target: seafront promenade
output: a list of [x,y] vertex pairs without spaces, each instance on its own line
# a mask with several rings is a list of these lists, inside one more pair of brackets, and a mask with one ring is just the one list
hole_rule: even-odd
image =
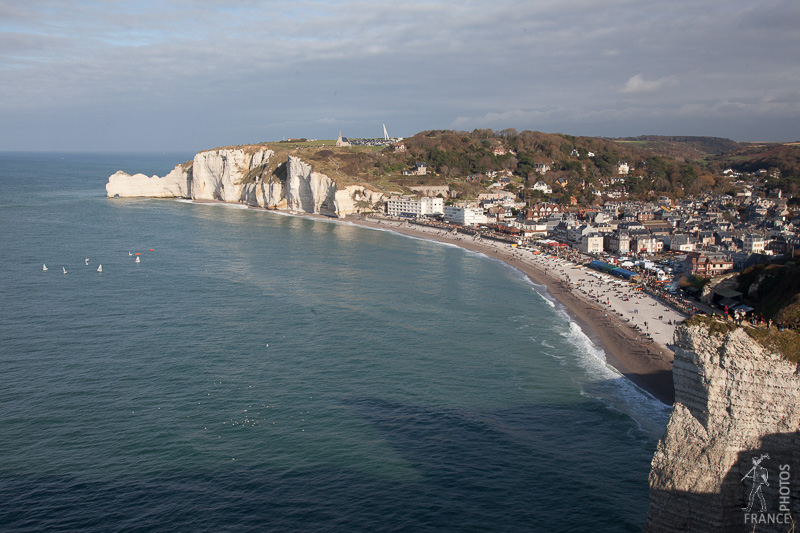
[[671,404],[674,400],[671,365],[673,356],[670,346],[676,323],[687,317],[630,283],[584,267],[578,263],[534,247],[521,248],[504,241],[481,237],[476,234],[382,218],[352,218],[346,219],[357,225],[394,231],[401,234],[457,245],[502,261],[525,273],[534,283],[546,287],[549,294],[558,301],[591,339],[604,350],[607,363],[664,403]]

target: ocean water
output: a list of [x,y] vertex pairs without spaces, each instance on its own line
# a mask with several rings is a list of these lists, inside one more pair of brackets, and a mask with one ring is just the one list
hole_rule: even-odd
[[0,373],[0,531],[640,531],[647,512],[649,463],[669,410],[605,366],[603,354],[546,293],[511,268],[484,255],[392,233],[244,208],[169,200],[105,198],[104,182],[116,170],[161,175],[193,154],[88,154],[0,153]]

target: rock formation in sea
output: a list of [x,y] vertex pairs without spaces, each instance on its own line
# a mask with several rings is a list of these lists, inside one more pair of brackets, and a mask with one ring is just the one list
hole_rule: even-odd
[[108,197],[139,197],[182,198],[228,202],[281,210],[341,217],[369,210],[385,196],[365,185],[354,184],[342,185],[326,174],[314,171],[311,165],[294,156],[278,161],[274,151],[262,145],[229,148],[222,148],[200,152],[189,162],[177,166],[164,177],[148,177],[142,174],[130,175],[121,171],[110,176],[106,188]]
[[708,319],[702,320],[690,319],[676,328],[674,369],[675,399],[673,412],[653,458],[650,476],[650,505],[645,532],[706,531],[791,531],[791,521],[800,518],[800,366],[777,353],[777,349],[755,339],[742,328]]

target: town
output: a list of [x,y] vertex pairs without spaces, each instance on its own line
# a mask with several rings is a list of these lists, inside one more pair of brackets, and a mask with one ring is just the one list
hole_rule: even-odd
[[[720,280],[755,266],[800,255],[800,211],[779,187],[770,184],[781,172],[774,168],[744,172],[728,168],[721,169],[718,179],[726,183],[727,191],[686,194],[678,200],[667,194],[648,200],[630,198],[625,189],[635,167],[620,159],[608,175],[580,181],[592,201],[583,203],[562,193],[570,185],[563,172],[551,172],[559,163],[534,163],[534,173],[522,180],[510,170],[492,170],[467,176],[465,181],[487,185],[468,194],[458,187],[431,182],[405,186],[409,193],[390,195],[372,216],[471,235],[475,239],[490,239],[525,249],[548,249],[606,273],[628,273],[625,277],[642,283],[645,289],[670,301],[674,307],[688,313],[698,311],[737,314],[754,310],[743,302],[744,295]],[[425,162],[420,161],[402,171],[403,175],[423,178],[434,173]],[[572,149],[569,156],[586,160],[596,157],[592,151]],[[493,146],[494,156],[517,155],[507,147]],[[394,150],[405,152],[404,142],[394,142]]]

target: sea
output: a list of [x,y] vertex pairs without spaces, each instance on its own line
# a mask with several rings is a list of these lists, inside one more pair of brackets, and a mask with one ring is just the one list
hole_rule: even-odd
[[649,463],[670,410],[606,365],[604,353],[545,291],[511,267],[487,256],[444,244],[356,226],[345,221],[312,219],[245,207],[166,199],[106,199],[104,185],[115,170],[162,175],[193,156],[189,153],[4,153],[0,154],[0,530],[6,532],[79,531],[264,531],[333,532],[640,531],[647,513]]

